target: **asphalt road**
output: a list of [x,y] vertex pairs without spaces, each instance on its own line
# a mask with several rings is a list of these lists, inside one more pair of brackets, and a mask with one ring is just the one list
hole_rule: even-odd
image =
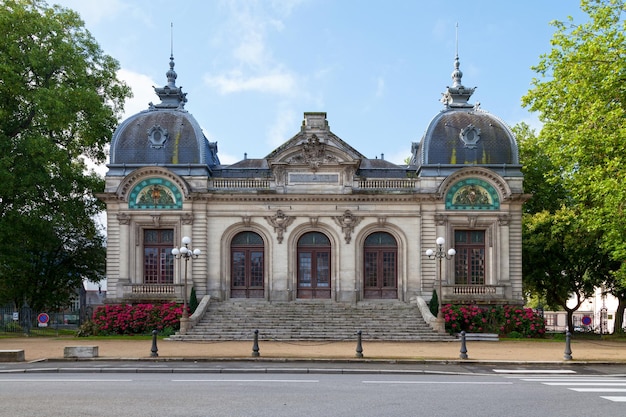
[[300,369],[289,370],[284,368],[281,372],[262,373],[258,372],[191,373],[148,372],[136,373],[113,369],[98,373],[83,370],[56,372],[0,372],[0,416],[73,416],[169,416],[257,416],[261,417],[300,416],[441,416],[478,415],[488,417],[599,415],[612,416],[623,415],[626,398],[626,376],[584,375],[570,369],[538,369],[508,370],[492,368],[490,373],[459,374],[451,373],[375,373],[365,370],[342,373],[303,373]]

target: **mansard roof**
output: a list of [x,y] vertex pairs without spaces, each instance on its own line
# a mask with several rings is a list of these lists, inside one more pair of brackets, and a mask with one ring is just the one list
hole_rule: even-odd
[[447,175],[464,166],[483,166],[493,168],[507,167],[507,175],[521,175],[516,138],[510,128],[500,118],[481,109],[479,102],[474,105],[468,102],[475,89],[464,87],[461,82],[462,74],[460,68],[458,54],[455,59],[455,68],[452,74],[453,83],[452,87],[448,87],[441,100],[446,107],[431,120],[419,145],[412,147],[413,155],[411,165],[415,165],[420,176],[430,176]]
[[173,170],[201,175],[208,175],[213,167],[220,164],[217,154],[217,144],[208,141],[196,119],[183,107],[187,101],[186,94],[175,83],[177,75],[174,69],[173,55],[170,59],[169,69],[166,74],[168,82],[163,88],[153,88],[161,101],[157,104],[149,103],[149,108],[129,117],[119,125],[112,137],[109,170],[108,175],[124,175],[128,170],[147,165],[166,166]]

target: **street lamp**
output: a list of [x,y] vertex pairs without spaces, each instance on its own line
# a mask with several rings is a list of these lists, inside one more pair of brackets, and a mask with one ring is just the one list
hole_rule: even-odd
[[453,248],[448,249],[446,253],[443,247],[445,243],[445,239],[439,236],[436,240],[436,250],[428,249],[425,252],[429,259],[435,258],[439,260],[438,277],[438,307],[437,320],[440,332],[445,332],[445,324],[443,319],[442,310],[442,259],[451,259],[456,254],[456,250]]
[[191,238],[186,236],[182,238],[182,246],[179,248],[173,248],[171,252],[176,259],[181,259],[185,261],[184,266],[184,277],[183,310],[182,316],[180,322],[180,334],[186,334],[188,329],[189,321],[187,306],[187,271],[188,269],[187,264],[190,259],[194,258],[198,258],[201,253],[200,249],[196,249],[192,250],[189,246],[191,243]]

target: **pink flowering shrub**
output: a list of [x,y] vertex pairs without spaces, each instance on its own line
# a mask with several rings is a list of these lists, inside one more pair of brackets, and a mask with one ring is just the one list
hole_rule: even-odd
[[451,335],[463,331],[474,333],[495,333],[506,336],[512,333],[516,333],[524,337],[542,337],[545,333],[545,320],[532,309],[513,305],[495,306],[455,305],[449,304],[442,306],[442,313],[446,323],[446,329]]
[[93,323],[96,325],[100,334],[119,334],[123,335],[142,334],[149,334],[155,329],[161,333],[164,329],[177,330],[180,326],[180,318],[182,314],[182,305],[175,303],[162,303],[164,304],[108,305],[100,306],[95,311],[92,318]]

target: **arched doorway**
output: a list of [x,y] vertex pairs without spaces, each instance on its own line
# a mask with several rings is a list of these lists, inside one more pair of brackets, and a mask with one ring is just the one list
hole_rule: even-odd
[[246,231],[237,234],[233,239],[231,243],[231,283],[230,294],[231,298],[264,298],[264,244],[261,236],[253,232]]
[[330,269],[331,247],[330,240],[324,234],[317,232],[311,232],[303,235],[298,241],[297,249],[298,257],[297,298],[306,299],[327,299],[331,298],[331,278]]
[[376,232],[369,235],[364,242],[364,275],[363,279],[364,285],[364,299],[397,299],[397,243],[394,237],[388,233],[384,232]]

